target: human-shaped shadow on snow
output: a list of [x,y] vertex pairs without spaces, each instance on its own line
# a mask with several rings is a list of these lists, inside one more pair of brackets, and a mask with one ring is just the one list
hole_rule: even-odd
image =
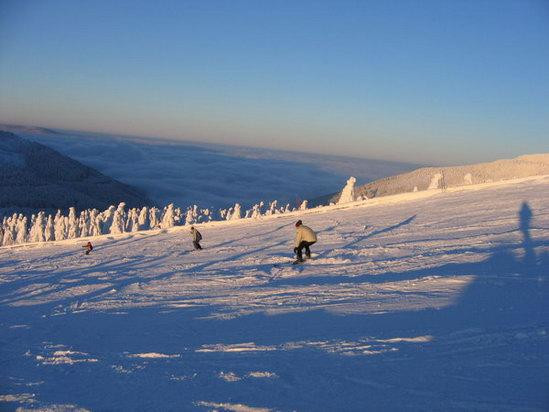
[[519,210],[520,227],[523,237],[523,242],[524,254],[523,263],[528,266],[535,265],[536,261],[536,258],[534,249],[532,239],[530,235],[530,226],[533,215],[532,211],[527,202],[523,202],[520,211]]

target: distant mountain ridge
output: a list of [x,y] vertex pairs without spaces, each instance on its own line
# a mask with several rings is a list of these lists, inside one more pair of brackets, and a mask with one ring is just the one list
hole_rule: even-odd
[[47,128],[36,126],[28,126],[18,125],[6,124],[0,123],[0,130],[15,133],[19,133],[24,134],[22,133],[35,134],[47,134],[60,135],[64,133]]
[[[355,196],[371,198],[408,192],[455,187],[540,175],[549,175],[549,153],[522,155],[512,159],[505,159],[470,165],[443,167],[424,167],[410,172],[376,180],[361,186],[355,189]],[[327,203],[338,202],[341,192],[318,199]]]
[[149,206],[153,203],[142,193],[133,187],[113,179],[95,170],[44,145],[26,140],[10,132],[0,131],[0,209],[7,213],[12,211],[25,212],[33,212],[39,210],[51,211],[73,207],[79,210],[90,208],[104,209],[111,205],[124,201],[130,207]]

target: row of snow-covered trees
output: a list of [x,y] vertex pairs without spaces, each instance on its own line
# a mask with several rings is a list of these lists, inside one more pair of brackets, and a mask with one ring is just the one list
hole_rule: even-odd
[[[241,205],[237,203],[232,208],[220,210],[215,213],[208,209],[202,209],[195,205],[184,210],[171,204],[167,206],[162,210],[155,207],[132,208],[128,209],[124,203],[120,203],[118,207],[112,206],[102,212],[95,209],[84,210],[78,214],[74,207],[70,208],[67,217],[59,211],[53,216],[40,212],[29,217],[17,213],[3,218],[0,227],[0,246],[4,246],[32,242],[40,242],[78,238],[106,234],[117,234],[136,231],[171,227],[181,225],[188,225],[215,220],[233,220],[245,218],[259,218],[263,216],[289,212],[293,210],[289,204],[283,207],[278,207],[277,200],[267,204],[261,202],[250,209],[243,211]],[[307,200],[298,207],[302,210],[307,208]]]

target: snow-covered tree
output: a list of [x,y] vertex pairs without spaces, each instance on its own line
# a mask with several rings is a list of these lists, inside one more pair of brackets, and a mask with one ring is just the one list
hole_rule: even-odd
[[44,239],[46,242],[55,240],[54,223],[53,219],[51,215],[48,215],[44,231]]
[[109,229],[109,233],[113,234],[117,234],[124,233],[125,225],[125,203],[121,202],[118,206],[113,215],[111,225]]
[[304,201],[300,204],[299,209],[300,210],[306,210],[308,206],[308,201],[306,200],[302,200]]
[[28,239],[27,224],[27,217],[20,215],[19,215],[17,219],[16,229],[16,237],[15,242],[18,244],[26,243]]
[[156,207],[152,207],[149,212],[150,225],[150,229],[155,229],[159,227],[160,225],[160,221],[159,217],[160,215],[160,211]]
[[169,205],[165,207],[164,212],[162,217],[161,228],[169,228],[174,226],[175,224],[175,212],[173,203],[170,203]]
[[233,210],[232,214],[230,216],[230,220],[237,220],[241,219],[241,205],[238,203],[236,203]]
[[139,216],[137,208],[133,208],[129,210],[126,221],[125,231],[128,232],[135,232],[139,230],[140,229],[139,222]]
[[273,200],[269,205],[269,207],[265,214],[266,216],[275,214],[276,213],[277,205],[277,200]]
[[6,246],[15,244],[15,237],[16,239],[14,227],[15,229],[14,223],[11,218],[7,218],[6,220],[5,218],[3,225],[4,231],[2,241],[2,246]]
[[114,216],[116,209],[112,204],[109,208],[101,213],[101,233],[110,233],[110,229],[112,225]]
[[147,207],[143,207],[140,211],[138,220],[139,230],[147,230],[150,228],[149,223],[149,211]]
[[90,226],[89,221],[89,216],[88,211],[85,210],[81,212],[79,219],[79,237],[86,237],[90,235],[89,230]]
[[35,216],[33,214],[33,219],[31,219],[31,227],[28,242],[43,242],[45,239],[44,233],[45,225],[45,213],[42,211]]
[[341,193],[340,197],[337,203],[342,204],[351,202],[355,201],[355,188],[356,178],[351,176],[347,181],[346,185],[343,189]]
[[185,225],[191,225],[195,223],[195,216],[194,211],[193,209],[189,207],[187,210],[185,218]]
[[54,230],[55,240],[62,240],[66,239],[66,230],[65,217],[60,214],[62,213],[58,210],[54,219]]
[[92,236],[97,236],[103,233],[101,229],[102,225],[101,219],[103,218],[97,209],[92,209],[89,213],[89,235]]
[[204,221],[208,222],[212,220],[212,215],[211,211],[208,208],[200,210],[199,221]]
[[80,233],[79,232],[79,220],[76,215],[76,211],[74,207],[70,207],[69,210],[68,220],[67,231],[67,238],[70,239],[78,238]]
[[252,206],[252,207],[250,215],[250,218],[256,219],[260,217],[261,215],[261,211],[259,203]]

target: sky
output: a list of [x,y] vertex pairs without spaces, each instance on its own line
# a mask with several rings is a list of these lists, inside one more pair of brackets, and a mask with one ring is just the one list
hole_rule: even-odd
[[484,1],[440,0],[358,1],[161,1],[0,0],[0,122],[56,128],[251,146],[434,164],[459,164],[549,151],[549,0]]

